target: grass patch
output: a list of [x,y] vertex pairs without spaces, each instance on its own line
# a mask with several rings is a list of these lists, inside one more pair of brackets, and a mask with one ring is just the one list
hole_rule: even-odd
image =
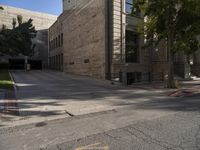
[[12,81],[10,76],[8,70],[7,70],[3,69],[5,70],[0,70],[0,89],[14,90],[12,89],[14,89]]

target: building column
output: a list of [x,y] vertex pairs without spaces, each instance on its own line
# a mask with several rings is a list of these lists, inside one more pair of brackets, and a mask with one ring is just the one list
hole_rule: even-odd
[[175,56],[174,66],[174,70],[177,75],[183,77],[185,79],[189,79],[191,75],[191,67],[189,63],[188,65],[187,56],[183,53],[177,53]]
[[200,76],[200,50],[196,52],[193,56],[193,64],[191,68],[192,73],[197,76]]

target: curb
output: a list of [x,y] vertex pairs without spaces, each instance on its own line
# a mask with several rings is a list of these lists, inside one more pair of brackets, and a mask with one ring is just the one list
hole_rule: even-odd
[[10,74],[10,70],[8,71],[9,73],[9,75],[12,81],[12,83],[14,88],[14,92],[16,95],[17,87],[15,81],[11,73]]
[[5,92],[4,103],[4,109],[3,113],[6,115],[19,115],[20,112],[19,111],[17,100],[16,95],[17,88],[13,77],[11,73],[10,72],[9,70],[8,73],[9,71],[9,75],[11,79],[11,81],[13,85],[13,90],[8,90]]
[[[5,98],[5,95],[6,95],[6,90],[2,90],[2,89],[0,89],[0,94],[1,92],[4,93],[2,94],[2,97],[0,98],[0,100],[4,101]],[[0,105],[0,118],[2,114],[1,113],[4,110],[4,106],[2,104]],[[1,98],[3,98],[1,99]]]

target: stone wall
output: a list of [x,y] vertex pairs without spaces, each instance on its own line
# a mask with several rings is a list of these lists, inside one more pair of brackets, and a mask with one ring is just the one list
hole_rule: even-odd
[[[191,66],[191,70],[193,74],[199,77],[200,77],[200,50],[198,50],[198,52],[197,50],[193,56],[193,65]],[[200,41],[200,36],[198,36],[198,40]]]
[[112,16],[113,20],[112,29],[112,45],[113,43],[112,50],[112,61],[111,74],[115,77],[113,78],[117,78],[117,73],[120,77],[120,73],[122,72],[122,82],[127,85],[127,73],[132,72],[130,73],[139,72],[143,75],[144,74],[148,74],[150,70],[149,63],[149,53],[146,49],[142,49],[143,41],[143,35],[139,36],[138,43],[139,47],[138,48],[138,62],[136,63],[127,63],[125,59],[126,51],[125,45],[126,39],[126,30],[130,30],[136,33],[137,33],[137,29],[138,21],[142,21],[143,19],[142,15],[136,16],[128,16],[125,12],[125,1],[121,0],[113,0],[113,11]]
[[69,10],[70,10],[74,7],[76,6],[77,2],[77,0],[63,0],[63,12]]
[[192,74],[197,76],[200,77],[200,50],[196,52],[195,53],[193,56],[193,65],[191,67]]
[[79,0],[76,6],[73,10],[69,11],[65,18],[63,22],[64,46],[64,72],[68,73],[73,74],[83,75],[101,79],[105,79],[105,21],[105,9],[106,5],[105,0]]
[[[68,12],[66,11],[59,16],[57,20],[49,29],[49,44],[50,42],[49,51],[49,67],[52,69],[56,69],[62,71],[63,71],[63,39],[63,21],[68,14]],[[61,44],[59,46],[53,47],[56,38],[57,38],[57,42],[59,42],[59,38],[60,36],[60,40]],[[58,59],[55,58],[58,57]]]
[[23,19],[23,21],[26,21],[31,18],[32,20],[33,18],[33,23],[37,31],[38,30],[42,30],[47,29],[56,21],[57,17],[57,16],[52,15],[38,12],[36,12],[24,9],[8,6],[1,5],[4,9],[5,10],[0,10],[0,25],[5,24],[8,28],[12,28],[12,19],[17,17],[17,15],[22,15]]

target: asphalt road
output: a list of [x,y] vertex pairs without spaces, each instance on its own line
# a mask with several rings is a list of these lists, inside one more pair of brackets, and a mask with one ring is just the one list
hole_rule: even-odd
[[[18,122],[25,120],[25,124],[11,127],[4,125],[1,119],[0,126],[0,150],[91,150],[200,150],[200,95],[198,94],[188,97],[182,97],[172,98],[164,96],[162,92],[154,89],[150,90],[132,89],[124,87],[110,86],[106,83],[96,81],[87,79],[79,79],[65,76],[59,73],[36,71],[28,74],[23,72],[13,72],[14,77],[17,82],[17,96],[19,100],[22,118],[20,116]],[[199,81],[195,83],[194,87],[198,89],[200,85]],[[51,116],[57,116],[50,122],[47,118]],[[62,114],[66,116],[63,118],[57,117]],[[68,110],[72,115],[62,111]],[[38,121],[34,123],[32,121],[34,118]],[[13,125],[16,121],[10,121]]]
[[157,91],[140,89],[134,90],[130,88],[119,86],[112,85],[108,82],[88,79],[88,78],[70,76],[60,72],[50,71],[32,71],[28,72],[20,71],[12,71],[12,76],[15,81],[17,89],[16,91],[17,105],[19,109],[18,116],[13,116],[5,117],[0,124],[5,126],[9,125],[18,124],[17,122],[21,122],[28,123],[60,118],[80,115],[91,113],[104,111],[126,107],[130,105],[142,103],[149,100],[162,99],[161,95],[161,91]]
[[93,114],[51,121],[5,129],[0,129],[0,149],[3,150],[200,150],[200,114],[199,109],[193,108],[176,112],[145,110],[137,112],[123,109],[106,112],[97,114]]
[[196,112],[184,112],[173,115],[162,117],[161,118],[148,121],[141,122],[121,128],[112,130],[94,135],[89,136],[84,138],[68,142],[56,145],[48,149],[51,150],[87,150],[91,149],[94,150],[98,149],[105,150],[200,150],[200,114],[197,110]]

